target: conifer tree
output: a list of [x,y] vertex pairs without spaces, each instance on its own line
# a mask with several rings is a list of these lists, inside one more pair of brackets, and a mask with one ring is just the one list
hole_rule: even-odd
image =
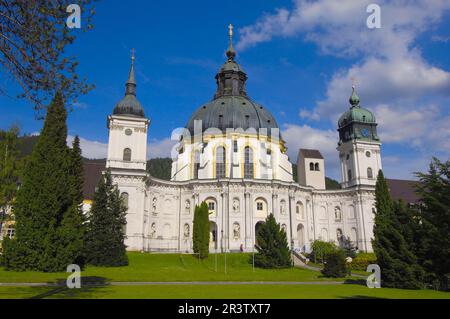
[[78,136],[75,136],[72,147],[69,152],[69,183],[72,202],[71,206],[64,215],[60,226],[58,230],[58,235],[59,239],[57,243],[59,247],[60,262],[62,263],[61,268],[71,263],[75,263],[81,267],[84,265],[83,252],[84,238],[85,228],[82,208],[83,196],[83,183],[84,179],[82,154],[80,146],[80,141]]
[[200,258],[207,258],[209,254],[209,213],[208,206],[206,202],[202,202],[200,206],[196,206],[194,211],[193,232],[193,249],[194,253],[199,254]]
[[287,268],[292,266],[290,251],[287,240],[287,236],[285,232],[276,221],[272,213],[269,215],[259,229],[257,235],[257,243],[256,248],[258,252],[255,256],[255,265],[262,268]]
[[126,247],[124,243],[125,238],[126,216],[126,208],[121,197],[117,186],[113,184],[111,174],[108,170],[100,180],[94,195],[92,207],[88,217],[87,229],[85,247],[85,255],[87,263],[98,266],[123,266],[128,264],[128,259],[126,253]]
[[38,141],[29,159],[26,164],[22,178],[22,184],[13,207],[15,218],[15,238],[4,243],[4,250],[3,263],[9,269],[24,270],[57,271],[65,270],[67,265],[76,261],[79,252],[72,249],[66,252],[63,245],[67,242],[65,236],[66,232],[59,228],[67,223],[67,215],[73,205],[72,190],[70,186],[70,167],[69,150],[66,144],[67,132],[66,119],[67,115],[62,94],[58,92],[48,108],[45,122]]
[[420,180],[418,184],[418,193],[421,197],[421,205],[419,215],[418,213],[420,223],[417,248],[417,254],[419,258],[419,263],[424,267],[426,274],[426,281],[434,287],[443,290],[449,290],[450,270],[450,165],[450,161],[442,162],[433,157],[428,173],[416,173]]
[[416,289],[420,287],[419,276],[420,278],[420,267],[418,267],[416,257],[408,248],[408,246],[400,230],[400,224],[395,214],[395,208],[390,196],[389,190],[382,171],[380,169],[377,180],[375,196],[376,200],[376,210],[374,232],[373,248],[377,258],[377,262],[381,269],[382,285],[386,287]]

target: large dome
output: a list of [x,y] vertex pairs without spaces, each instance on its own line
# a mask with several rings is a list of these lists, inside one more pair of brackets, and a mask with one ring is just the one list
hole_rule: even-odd
[[246,130],[253,127],[257,132],[262,128],[266,128],[269,135],[271,134],[270,128],[279,128],[275,119],[269,111],[263,106],[252,101],[248,97],[237,95],[219,96],[218,97],[198,108],[191,117],[188,122],[187,127],[192,135],[194,132],[194,120],[202,120],[202,132],[209,128],[216,128],[224,132],[229,128]]
[[[215,77],[217,85],[217,90],[214,96],[213,100],[200,106],[193,114],[190,118],[186,126],[192,136],[194,133],[194,124],[196,120],[202,120],[202,132],[210,128],[216,128],[225,133],[227,129],[239,129],[246,130],[250,128],[255,129],[257,133],[266,134],[271,135],[271,129],[278,128],[277,122],[268,109],[253,101],[247,96],[246,89],[246,85],[247,75],[238,63],[234,59],[236,54],[230,40],[230,46],[226,53],[228,59],[223,65]],[[260,129],[267,129],[267,132],[260,132]]]

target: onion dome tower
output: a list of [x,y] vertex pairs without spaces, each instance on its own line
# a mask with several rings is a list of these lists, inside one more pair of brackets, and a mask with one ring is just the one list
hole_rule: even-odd
[[341,165],[342,187],[351,187],[357,185],[375,185],[378,171],[381,169],[381,162],[380,151],[381,143],[377,133],[377,125],[375,117],[371,111],[360,106],[360,100],[356,92],[354,84],[352,87],[352,93],[349,99],[350,107],[338,120],[339,141],[337,148],[339,152]]
[[134,51],[131,58],[131,65],[128,78],[125,85],[126,89],[124,98],[116,105],[113,111],[113,115],[120,115],[127,116],[138,117],[145,118],[144,110],[141,104],[136,97],[136,84],[134,68]]
[[134,49],[132,49],[131,65],[127,81],[125,85],[126,89],[124,98],[118,103],[113,110],[113,114],[108,117],[107,126],[109,130],[109,139],[108,148],[107,167],[114,169],[125,170],[139,170],[144,175],[146,166],[147,146],[147,132],[150,120],[145,117],[144,110],[141,104],[136,97],[136,84],[134,68]]

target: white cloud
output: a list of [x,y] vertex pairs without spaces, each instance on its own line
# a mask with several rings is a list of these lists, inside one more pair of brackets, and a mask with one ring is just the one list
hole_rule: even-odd
[[147,158],[167,157],[171,157],[171,153],[173,146],[178,142],[168,138],[161,139],[163,140],[152,139],[147,148]]
[[[450,72],[431,64],[423,58],[416,40],[422,32],[434,29],[450,9],[450,0],[419,0],[377,1],[381,8],[381,29],[367,29],[366,20],[370,13],[366,12],[367,5],[374,1],[332,0],[294,0],[292,9],[279,8],[270,14],[265,14],[255,23],[239,30],[240,38],[237,47],[243,50],[278,37],[287,38],[302,35],[306,41],[314,42],[322,53],[340,57],[357,59],[350,67],[341,69],[331,76],[326,89],[325,98],[316,102],[316,106],[312,110],[300,109],[299,116],[304,119],[316,120],[327,119],[335,128],[338,117],[349,107],[348,98],[351,93],[351,78],[355,79],[362,106],[366,107],[376,114],[379,124],[379,133],[383,143],[397,145],[401,143],[410,147],[417,153],[416,165],[426,163],[431,155],[441,154],[445,157],[450,154],[450,117],[447,105],[450,100]],[[288,131],[315,134],[325,137],[326,131],[315,130],[305,126],[300,126],[295,129],[291,127]],[[437,41],[446,39],[434,36],[432,40]],[[293,134],[292,143],[299,144],[295,139]],[[302,135],[308,145],[308,136]],[[408,166],[399,164],[399,168]]]
[[[82,156],[86,158],[93,159],[106,158],[107,156],[107,150],[108,146],[107,143],[104,143],[96,141],[88,140],[84,138],[80,137],[80,146],[82,150]],[[74,141],[74,136],[70,135],[67,138],[67,143],[69,147],[72,147],[73,139]]]
[[413,56],[390,60],[374,58],[370,58],[366,60],[361,64],[357,64],[351,67],[347,70],[336,73],[327,85],[326,96],[324,100],[318,102],[316,108],[310,114],[317,114],[316,118],[310,116],[311,120],[324,117],[336,122],[339,115],[349,107],[347,100],[351,93],[350,83],[352,78],[356,78],[357,86],[357,91],[363,106],[372,106],[383,103],[399,103],[407,101],[409,105],[414,107],[416,103],[415,100],[423,96],[434,94],[441,96],[449,95],[450,91],[450,73],[429,65],[420,58]]
[[340,180],[338,168],[339,166],[339,160],[338,153],[336,149],[338,136],[336,131],[315,129],[307,125],[302,125],[302,126],[291,124],[285,124],[281,132],[284,140],[285,140],[288,148],[288,154],[291,161],[296,163],[299,149],[302,148],[319,150],[325,159],[326,171],[326,175],[334,178]]
[[[80,146],[82,150],[82,156],[86,158],[93,159],[98,159],[107,157],[108,144],[97,141],[90,140],[80,137]],[[148,159],[160,157],[170,157],[172,147],[176,142],[171,140],[170,138],[165,138],[161,140],[156,139],[152,139],[147,146],[147,157]],[[67,144],[71,147],[73,142],[74,136],[69,135],[67,139]]]

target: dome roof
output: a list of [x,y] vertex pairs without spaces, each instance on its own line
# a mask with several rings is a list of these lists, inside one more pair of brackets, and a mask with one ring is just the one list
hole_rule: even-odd
[[119,115],[138,117],[145,117],[144,110],[141,104],[136,98],[134,95],[125,95],[125,96],[115,107],[112,114]]
[[376,123],[376,119],[372,112],[366,109],[359,106],[360,100],[356,93],[354,86],[353,91],[349,101],[351,105],[350,109],[348,110],[339,118],[338,123],[339,128],[347,125],[352,122],[372,123]]
[[271,128],[279,128],[275,119],[268,109],[253,101],[247,96],[246,89],[246,85],[247,75],[239,64],[234,60],[236,53],[233,48],[231,38],[232,33],[230,33],[230,43],[226,53],[228,59],[223,65],[215,77],[217,85],[217,89],[215,94],[213,100],[199,107],[190,118],[186,126],[192,136],[194,133],[194,123],[197,119],[202,121],[202,133],[209,128],[216,128],[225,133],[227,129],[240,129],[245,130],[252,128],[259,132],[259,129],[267,129],[267,134],[271,136]]
[[132,62],[127,82],[126,83],[126,88],[125,97],[118,103],[116,105],[113,111],[113,115],[119,115],[135,117],[145,117],[144,110],[141,104],[136,97],[136,83],[134,73],[134,54],[132,57]]
[[252,101],[248,97],[237,95],[228,95],[218,97],[198,108],[191,117],[188,122],[187,127],[193,136],[194,132],[194,120],[202,120],[202,132],[209,128],[216,128],[224,132],[229,128],[246,130],[253,127],[257,131],[262,128],[266,128],[270,136],[272,128],[278,128],[277,122],[271,113],[263,106]]

